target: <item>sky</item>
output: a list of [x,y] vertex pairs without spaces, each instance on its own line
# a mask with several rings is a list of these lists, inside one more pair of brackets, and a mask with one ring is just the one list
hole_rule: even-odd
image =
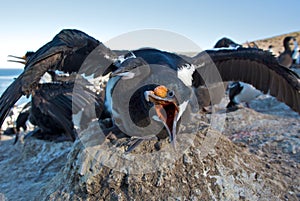
[[[61,30],[67,28],[78,29],[106,44],[114,39],[129,33],[145,33],[138,31],[147,30],[157,30],[148,34],[155,38],[147,38],[143,41],[156,40],[155,36],[165,33],[174,33],[173,35],[181,36],[191,41],[202,49],[210,49],[222,37],[226,36],[239,43],[265,38],[300,30],[299,12],[300,0],[234,0],[226,1],[216,0],[212,1],[188,0],[183,1],[175,0],[117,0],[106,1],[98,0],[92,1],[84,0],[58,0],[44,1],[30,0],[22,1],[10,0],[1,2],[0,13],[1,36],[0,41],[0,68],[24,68],[21,64],[7,62],[7,55],[23,56],[28,51],[35,51],[48,42]],[[177,39],[168,36],[163,38],[168,43],[176,43]],[[178,42],[177,47],[171,47],[175,50],[186,51],[184,46]],[[127,40],[128,49],[136,47],[128,45],[135,42]],[[112,49],[121,48],[113,45]]]

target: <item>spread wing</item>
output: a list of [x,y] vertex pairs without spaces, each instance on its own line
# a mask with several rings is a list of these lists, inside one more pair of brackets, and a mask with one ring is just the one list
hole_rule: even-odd
[[235,50],[217,50],[219,51],[210,50],[200,53],[193,58],[193,64],[198,67],[197,71],[201,76],[203,80],[197,79],[194,81],[199,84],[204,84],[203,82],[209,83],[219,81],[215,75],[215,70],[214,66],[216,66],[217,70],[223,81],[240,81],[248,83],[265,93],[269,93],[280,101],[284,102],[294,110],[300,113],[300,89],[299,76],[292,71],[278,64],[277,59],[268,52],[262,50],[249,48],[239,48]]
[[71,73],[72,72],[78,72],[86,58],[96,47],[97,49],[96,53],[98,59],[96,67],[95,62],[89,62],[89,65],[85,65],[88,73],[93,74],[102,65],[108,65],[108,63],[112,63],[113,53],[101,43],[97,40],[86,34],[78,30],[74,30],[66,29],[57,34],[53,39],[53,40],[43,46],[32,55],[27,62],[23,72],[21,74],[6,90],[2,95],[0,99],[0,127],[8,114],[10,109],[22,95],[29,95],[38,88],[38,82],[45,73],[50,70],[58,70]]

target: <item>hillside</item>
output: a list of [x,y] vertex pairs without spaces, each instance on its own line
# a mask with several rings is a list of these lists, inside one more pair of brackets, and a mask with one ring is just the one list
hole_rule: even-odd
[[[279,52],[281,52],[284,50],[283,45],[283,41],[286,36],[294,36],[297,40],[299,44],[300,42],[300,31],[296,32],[293,32],[285,34],[272,37],[259,40],[253,41],[249,41],[249,43],[251,42],[255,42],[258,46],[260,48],[266,50],[268,50],[269,45],[273,45],[273,51],[276,56],[280,55],[279,54]],[[242,44],[245,45],[246,45],[246,43]]]

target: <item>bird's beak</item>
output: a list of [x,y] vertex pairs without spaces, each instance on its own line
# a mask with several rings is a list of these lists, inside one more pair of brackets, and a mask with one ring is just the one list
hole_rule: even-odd
[[144,93],[146,101],[152,102],[155,106],[155,110],[158,117],[164,125],[167,131],[170,138],[170,140],[174,148],[175,148],[176,136],[177,128],[177,124],[179,111],[178,102],[173,92],[169,90],[167,90],[165,95],[162,93],[157,93],[157,89],[160,87],[165,87],[163,86],[159,86],[153,91],[147,91]]
[[10,55],[7,56],[10,57],[18,59],[21,59],[19,60],[6,60],[9,62],[14,62],[19,63],[26,64],[27,60],[26,56],[21,57]]

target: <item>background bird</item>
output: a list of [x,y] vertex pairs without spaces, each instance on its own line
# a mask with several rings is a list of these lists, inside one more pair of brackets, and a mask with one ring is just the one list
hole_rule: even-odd
[[298,46],[297,42],[295,38],[291,36],[286,36],[283,41],[284,51],[280,54],[278,58],[278,63],[279,61],[280,65],[284,66],[288,68],[293,64],[293,55],[298,53]]
[[231,111],[237,109],[237,105],[241,103],[245,102],[246,106],[249,107],[249,102],[257,97],[262,94],[259,90],[255,89],[252,85],[244,83],[245,82],[233,82],[229,87],[229,99],[230,101],[226,107],[229,111]]
[[[26,64],[24,70],[20,75],[6,90],[2,95],[0,99],[0,124],[1,126],[10,109],[19,98],[23,95],[28,96],[35,93],[35,92],[40,86],[38,83],[45,73],[48,72],[53,74],[59,71],[66,73],[78,72],[83,64],[85,68],[84,74],[87,76],[96,74],[98,70],[110,65],[112,63],[113,53],[101,43],[97,40],[81,31],[77,30],[65,29],[58,33],[53,39],[53,40],[43,46],[34,53],[28,58],[26,58]],[[91,55],[92,56],[97,56],[97,60],[93,59],[89,60],[90,63],[84,62],[86,58]]]

